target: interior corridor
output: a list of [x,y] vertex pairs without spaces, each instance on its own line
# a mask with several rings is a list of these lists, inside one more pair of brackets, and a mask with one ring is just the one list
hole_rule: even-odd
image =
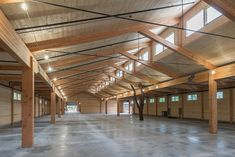
[[220,123],[219,133],[215,135],[208,133],[208,122],[188,120],[158,118],[154,117],[146,117],[144,122],[139,121],[137,116],[131,116],[123,115],[119,117],[110,115],[93,114],[93,115],[70,113],[72,114],[63,115],[62,118],[58,119],[56,125],[49,125],[50,117],[44,117],[36,120],[35,125],[35,145],[33,148],[25,149],[20,148],[21,128],[16,126],[13,128],[0,128],[0,139],[1,143],[0,148],[0,156],[3,157],[43,157],[51,157],[49,156],[63,157],[133,157],[157,156],[157,154],[169,157],[173,156],[188,157],[199,157],[221,156],[232,157],[235,152],[235,125]]

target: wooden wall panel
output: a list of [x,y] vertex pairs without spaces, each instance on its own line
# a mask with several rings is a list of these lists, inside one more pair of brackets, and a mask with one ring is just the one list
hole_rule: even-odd
[[[158,111],[157,115],[160,116],[162,115],[162,111],[167,111],[167,102],[162,102],[160,104],[159,100],[159,96],[157,99],[158,107]],[[166,96],[164,97],[166,100],[167,101],[167,97]]]
[[22,111],[21,113],[22,108],[21,103],[20,101],[14,101],[14,122],[20,122],[22,118],[21,115]]
[[[188,101],[187,98],[188,94],[184,94],[184,118],[188,118],[201,119],[201,112],[202,114],[201,110],[202,112],[201,105],[202,101],[201,100],[201,93],[194,93],[192,94],[197,94],[198,96],[198,100],[196,101]],[[190,92],[189,94],[191,94]]]
[[11,122],[11,89],[9,88],[3,87],[5,86],[0,86],[0,126],[9,125]]
[[179,96],[179,99],[181,99],[177,102],[172,102],[171,100],[171,96],[168,98],[169,100],[170,116],[175,117],[179,117],[179,108],[181,108],[182,102],[181,104],[182,97],[179,95],[173,95],[175,96]]
[[108,110],[108,114],[117,114],[117,100],[108,100],[107,108]]
[[154,103],[150,103],[149,101],[149,115],[153,115],[156,116],[156,100],[155,98]]
[[100,113],[100,102],[97,98],[90,95],[86,93],[81,93],[76,96],[70,99],[69,101],[78,102],[80,103],[81,113]]

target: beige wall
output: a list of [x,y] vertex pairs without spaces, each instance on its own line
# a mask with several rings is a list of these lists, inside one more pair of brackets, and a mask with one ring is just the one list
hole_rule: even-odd
[[98,98],[87,93],[81,93],[76,96],[70,99],[69,101],[77,102],[81,103],[80,104],[81,113],[100,113],[100,100]]
[[[0,126],[10,125],[11,123],[11,88],[3,86],[0,85]],[[21,121],[21,101],[13,101],[14,112],[13,113],[13,122],[16,123]],[[38,117],[38,99],[36,96],[35,101],[35,109],[36,117]],[[47,105],[45,105],[45,111],[48,115],[49,113],[49,101]]]
[[156,98],[154,98],[154,103],[150,103],[150,99],[153,97],[150,97],[149,101],[148,99],[149,104],[148,102],[149,106],[149,115],[155,115],[156,117]]
[[[208,92],[206,91],[204,92],[196,92],[194,93],[198,95],[198,100],[196,101],[188,101],[187,99],[187,95],[190,94],[195,94],[193,93],[189,93],[183,94],[183,98],[181,93],[180,95],[179,93],[180,98],[179,102],[171,102],[171,96],[168,96],[168,100],[169,106],[171,112],[170,116],[175,117],[179,117],[179,107],[180,109],[183,105],[183,114],[184,118],[202,119],[202,116],[204,116],[204,119],[208,119],[208,114],[209,116],[208,109]],[[235,89],[233,88],[234,89],[229,89],[217,90],[219,91],[223,91],[224,93],[224,99],[218,99],[218,120],[221,121],[230,121],[230,107],[232,99],[233,101],[233,121],[235,121]],[[161,117],[162,111],[167,111],[167,99],[165,103],[160,103],[159,100],[160,97],[157,97],[157,115]],[[156,115],[156,109],[155,105],[151,104],[149,104],[149,115]],[[137,115],[138,111],[137,107],[135,107],[135,108],[135,112]],[[147,113],[146,104],[145,106],[145,114]],[[231,99],[231,91],[233,91],[233,95]],[[166,96],[160,96],[163,97],[167,98]]]
[[115,99],[113,100],[108,100],[107,105],[107,110],[108,114],[116,114],[117,112],[117,100]]
[[11,123],[11,89],[3,86],[0,86],[0,126],[5,125],[7,125]]

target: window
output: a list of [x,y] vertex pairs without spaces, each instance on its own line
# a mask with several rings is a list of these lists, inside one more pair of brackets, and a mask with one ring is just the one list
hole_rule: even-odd
[[123,75],[123,71],[118,70],[117,73],[117,77],[122,77]]
[[175,35],[176,34],[172,33],[167,37],[165,39],[173,44],[175,43]]
[[[145,60],[145,61],[149,60],[149,55],[147,50],[146,52],[140,55],[139,56],[140,61],[141,60]],[[137,65],[138,66],[142,64],[138,62],[137,62],[136,66]]]
[[14,91],[13,94],[13,100],[20,101],[21,101],[21,93],[17,91]]
[[145,105],[146,103],[146,98],[144,101]]
[[206,24],[207,24],[214,20],[222,15],[221,13],[212,7],[208,7],[207,9],[206,7]]
[[[187,29],[196,30],[200,30],[204,25],[204,11],[202,10],[186,22],[186,27]],[[186,31],[186,37],[190,36],[190,35],[194,33],[191,31]]]
[[172,96],[171,99],[172,102],[178,102],[179,100],[179,96]]
[[216,98],[219,99],[223,99],[224,97],[224,92],[222,91],[220,91],[216,93]]
[[126,65],[125,69],[128,71],[132,71],[133,69],[133,63],[130,63]]
[[155,99],[154,98],[150,98],[150,101],[148,102],[153,103],[155,102]]
[[115,81],[115,78],[114,77],[110,77],[110,81],[113,82]]
[[161,97],[160,99],[159,97],[159,102],[162,103],[166,102],[165,101],[165,97]]
[[108,86],[109,84],[109,82],[105,82],[105,85]]
[[190,94],[187,96],[187,100],[190,101],[195,101],[199,98],[197,98],[197,94]]
[[45,105],[47,105],[47,100],[45,100]]
[[159,54],[164,51],[164,46],[161,44],[157,43],[155,46],[155,55]]

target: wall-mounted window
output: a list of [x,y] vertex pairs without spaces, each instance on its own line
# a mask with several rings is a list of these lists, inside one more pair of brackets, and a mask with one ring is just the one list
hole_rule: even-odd
[[179,100],[179,96],[172,96],[171,98],[171,102],[178,102]]
[[128,63],[125,68],[127,71],[132,71],[133,69],[133,63]]
[[165,97],[160,97],[159,100],[160,103],[165,103],[166,101]]
[[170,34],[170,35],[165,38],[165,39],[173,44],[175,43],[175,33],[174,32]]
[[187,100],[190,101],[197,101],[198,99],[198,98],[197,94],[191,94],[187,95]]
[[155,46],[155,55],[159,54],[164,51],[164,46],[161,44],[157,43]]
[[216,93],[216,98],[219,99],[223,99],[224,97],[224,92],[222,91],[220,91]]
[[154,98],[150,98],[149,101],[150,103],[154,103],[155,101],[155,99]]
[[106,80],[105,85],[108,86],[109,84],[108,80],[107,82]]
[[118,78],[119,77],[122,77],[123,75],[123,71],[119,70],[118,70],[116,74]]
[[[143,60],[148,61],[149,59],[149,52],[147,50],[146,52],[138,56],[140,57],[137,57],[141,60]],[[136,66],[137,65],[138,66],[142,64],[138,62],[137,62]]]
[[[202,10],[199,12],[194,16],[186,22],[186,27],[187,29],[196,30],[200,30],[204,25],[204,10]],[[190,31],[186,31],[186,37],[187,37],[194,33],[195,32]]]
[[48,102],[46,101],[48,100],[45,100],[45,104],[46,106]]
[[21,101],[21,93],[17,91],[14,91],[13,94],[13,100],[20,101]]
[[217,18],[223,15],[218,11],[212,7],[209,7],[205,9],[206,19],[206,24],[210,23],[211,22]]
[[115,81],[115,78],[114,77],[110,77],[110,81],[113,82]]

